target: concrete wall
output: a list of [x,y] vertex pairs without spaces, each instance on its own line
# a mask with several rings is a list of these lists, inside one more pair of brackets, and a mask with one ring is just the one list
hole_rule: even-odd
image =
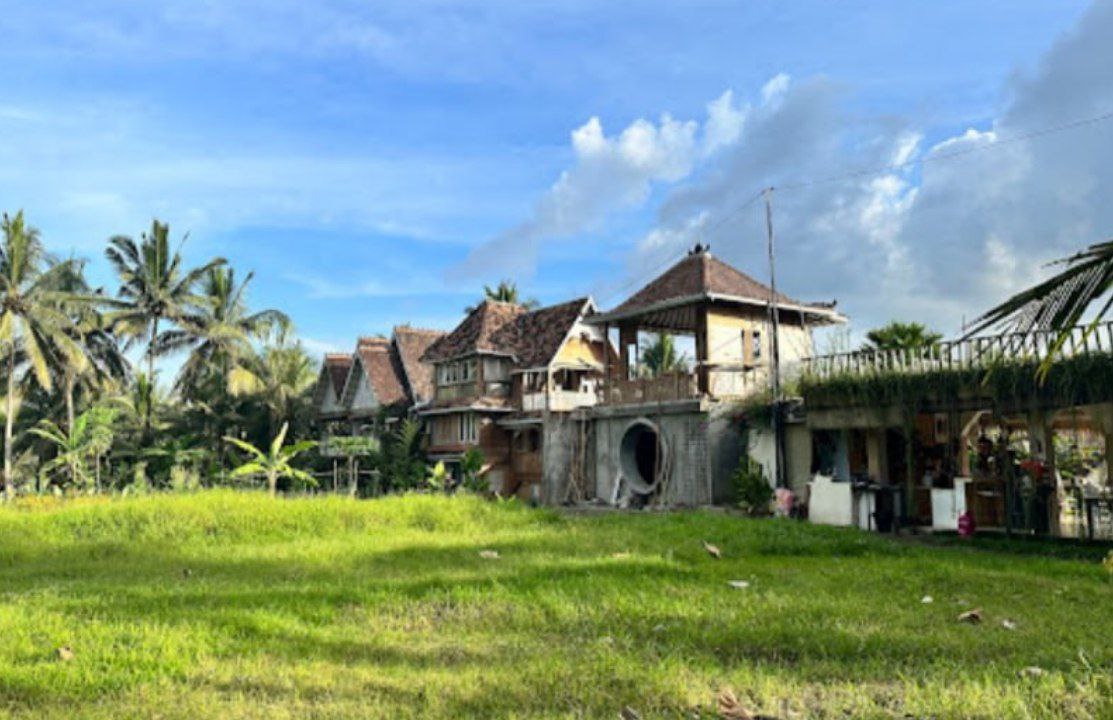
[[615,484],[621,472],[621,444],[624,435],[633,424],[643,420],[657,427],[670,457],[668,462],[669,472],[661,502],[671,506],[696,506],[729,501],[731,497],[730,475],[737,466],[741,449],[741,438],[735,425],[729,418],[700,409],[693,403],[685,403],[684,409],[667,411],[655,408],[643,412],[613,413],[595,417],[593,424],[594,443],[590,449],[593,457],[595,492],[599,499],[608,502],[615,496]]

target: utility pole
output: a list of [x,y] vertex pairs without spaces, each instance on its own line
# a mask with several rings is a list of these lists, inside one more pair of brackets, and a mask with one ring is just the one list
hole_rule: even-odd
[[768,252],[770,275],[770,291],[769,310],[771,329],[771,383],[775,456],[775,487],[786,487],[785,466],[783,407],[780,382],[779,310],[777,301],[775,267],[775,240],[772,213],[772,201],[773,187],[768,187],[763,192],[765,202]]

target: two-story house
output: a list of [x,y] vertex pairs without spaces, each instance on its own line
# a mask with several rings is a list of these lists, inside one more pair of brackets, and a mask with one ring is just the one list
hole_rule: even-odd
[[438,331],[414,328],[407,325],[394,327],[391,338],[377,337],[360,338],[353,354],[326,354],[314,392],[314,403],[318,420],[322,425],[326,435],[376,435],[381,433],[393,419],[411,413],[428,402],[433,393],[432,368],[419,360],[430,345],[445,333]]
[[591,298],[584,298],[532,311],[516,304],[485,301],[471,311],[456,329],[431,345],[422,359],[434,365],[435,391],[432,401],[420,411],[429,428],[429,451],[431,459],[444,461],[452,470],[468,448],[480,448],[485,462],[484,471],[492,491],[505,495],[540,496],[544,466],[545,421],[555,413],[564,413],[596,403],[596,388],[606,361],[606,339],[598,327],[586,324],[583,320],[597,310]]

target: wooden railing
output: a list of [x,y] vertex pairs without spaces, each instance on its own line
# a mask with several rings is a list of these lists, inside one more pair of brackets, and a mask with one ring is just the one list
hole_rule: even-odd
[[[799,373],[812,377],[824,378],[839,375],[856,375],[876,373],[911,373],[941,370],[956,370],[984,367],[1000,361],[1043,361],[1053,352],[1057,333],[1044,331],[1036,331],[1028,333],[1006,333],[949,341],[914,349],[892,350],[862,350],[818,356],[801,360],[793,374]],[[1088,324],[1073,328],[1063,344],[1056,352],[1056,357],[1068,358],[1097,353],[1113,354],[1113,322],[1103,322],[1092,328]]]
[[738,398],[764,391],[768,386],[768,375],[763,368],[722,368],[708,367],[708,393],[701,393],[696,372],[671,372],[652,377],[625,378],[611,379],[602,389],[602,403],[612,405],[651,403],[698,399],[704,396],[715,398]]

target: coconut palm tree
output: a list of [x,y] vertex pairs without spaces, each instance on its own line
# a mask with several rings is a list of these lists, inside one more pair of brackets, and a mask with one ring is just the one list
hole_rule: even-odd
[[[143,234],[138,243],[128,236],[113,236],[105,255],[119,276],[121,286],[109,317],[116,331],[133,342],[142,337],[146,342],[147,377],[155,379],[155,360],[159,350],[160,324],[176,321],[203,306],[205,301],[195,294],[197,282],[212,269],[226,264],[224,258],[215,258],[199,267],[191,269],[184,268],[180,253],[169,249],[169,226],[154,219],[149,232]],[[144,434],[149,436],[151,420],[149,404],[144,421]]]
[[233,365],[252,352],[251,341],[263,338],[273,330],[291,325],[288,316],[277,310],[269,309],[251,313],[246,305],[246,291],[254,276],[250,271],[238,285],[234,269],[229,267],[212,267],[201,280],[200,295],[204,302],[197,311],[184,314],[177,320],[178,328],[164,332],[157,342],[159,355],[189,348],[190,353],[180,372],[176,385],[186,395],[196,390],[206,375],[219,374],[224,384]]
[[1052,266],[1066,266],[1059,273],[1012,297],[978,317],[967,330],[967,337],[993,326],[1010,326],[1014,332],[1025,333],[1040,330],[1053,332],[1055,336],[1051,351],[1040,370],[1045,374],[1053,359],[1090,307],[1105,298],[1086,330],[1087,335],[1107,316],[1113,304],[1113,239],[1093,245],[1071,256],[1055,261]]
[[113,392],[126,380],[130,372],[130,365],[98,304],[105,298],[102,289],[91,290],[84,277],[84,263],[71,259],[68,272],[60,284],[76,300],[66,303],[65,310],[71,319],[70,335],[81,347],[87,360],[83,368],[77,368],[64,362],[53,370],[60,384],[65,405],[67,428],[72,428],[75,417],[75,393],[79,389],[89,394]]
[[260,475],[266,478],[268,490],[272,498],[277,492],[277,482],[279,478],[286,477],[298,480],[308,485],[316,485],[315,480],[310,474],[291,465],[292,460],[300,453],[317,445],[315,441],[304,441],[283,447],[288,428],[288,423],[284,423],[271,443],[267,452],[262,451],[249,443],[233,437],[224,437],[226,441],[249,455],[251,459],[233,470],[231,474],[233,478],[256,476]]
[[883,351],[890,350],[904,350],[933,347],[941,341],[942,335],[929,329],[921,323],[893,321],[886,325],[867,332],[867,343],[863,349]]
[[656,376],[666,372],[685,371],[688,367],[687,357],[677,351],[674,337],[667,333],[656,333],[643,339],[639,352],[642,367],[650,376]]
[[[539,307],[539,302],[534,298],[522,300],[516,283],[507,279],[503,279],[496,286],[484,285],[484,301],[488,300],[505,303],[518,304],[529,310]],[[470,313],[474,310],[475,306],[465,307],[465,313]]]
[[287,340],[287,329],[280,329],[274,342],[269,344],[260,352],[247,357],[230,372],[228,378],[228,389],[232,395],[239,397],[254,397],[264,404],[268,411],[268,429],[271,433],[280,421],[288,421],[293,418],[296,402],[304,396],[316,381],[317,375],[314,363],[299,342],[289,344]]
[[12,470],[13,446],[13,428],[18,410],[16,377],[20,367],[19,352],[25,357],[31,375],[43,389],[50,390],[52,386],[51,366],[66,364],[74,368],[83,368],[86,362],[85,356],[71,335],[72,323],[62,307],[70,297],[63,288],[65,278],[73,271],[69,263],[54,263],[43,247],[37,230],[27,225],[21,210],[13,217],[4,214],[0,228],[3,236],[0,240],[0,342],[7,355],[7,392],[5,400],[4,469],[4,496],[9,499],[15,494]]

